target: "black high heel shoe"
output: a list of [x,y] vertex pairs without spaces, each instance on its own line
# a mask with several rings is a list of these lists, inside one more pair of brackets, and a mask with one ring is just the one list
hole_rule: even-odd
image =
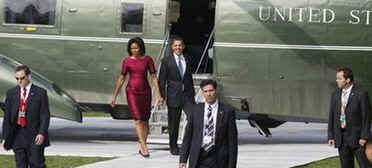
[[143,154],[140,149],[138,153],[141,155],[141,156],[145,158],[149,158],[150,156],[150,154]]
[[[141,155],[141,156],[145,158],[149,158],[150,156],[150,154],[143,154],[141,151],[141,149],[137,152]],[[140,145],[140,148],[143,148],[141,146],[141,141],[138,141]]]

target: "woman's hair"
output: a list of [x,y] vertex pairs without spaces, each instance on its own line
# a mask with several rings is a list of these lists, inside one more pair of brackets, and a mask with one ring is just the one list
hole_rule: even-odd
[[127,51],[130,56],[132,55],[131,50],[131,46],[134,42],[135,43],[139,46],[140,50],[140,54],[143,55],[145,55],[146,52],[145,47],[144,41],[139,37],[135,37],[133,38],[128,41],[127,50]]

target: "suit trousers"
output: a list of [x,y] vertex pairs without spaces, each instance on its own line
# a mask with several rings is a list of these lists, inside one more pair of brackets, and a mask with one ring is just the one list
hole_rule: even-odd
[[342,143],[340,147],[338,148],[340,161],[341,163],[341,168],[354,168],[354,157],[356,157],[358,163],[360,168],[369,168],[372,166],[371,165],[367,159],[365,153],[365,148],[361,146],[353,146],[346,143],[347,141],[348,133],[344,131],[342,133]]
[[196,168],[216,168],[217,166],[217,158],[216,151],[214,147],[212,147],[212,149],[208,152],[204,151],[204,149],[202,148],[199,154],[199,156]]
[[44,151],[44,146],[35,144],[34,139],[31,140],[31,142],[29,141],[27,129],[25,128],[18,127],[16,133],[15,139],[13,147],[13,150],[15,154],[16,167],[19,168],[46,168],[45,162]]
[[169,107],[168,105],[168,125],[169,141],[170,149],[172,150],[178,147],[177,142],[179,134],[179,130],[180,120],[182,112],[182,107]]

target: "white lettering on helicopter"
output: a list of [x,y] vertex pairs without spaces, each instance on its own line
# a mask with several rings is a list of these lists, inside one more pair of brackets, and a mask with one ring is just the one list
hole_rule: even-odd
[[[329,24],[333,23],[341,17],[336,17],[336,13],[334,10],[327,8],[294,8],[272,7],[262,7],[262,6],[258,8],[258,19],[263,22],[287,22],[291,23],[295,22],[302,23],[314,23]],[[372,11],[366,10],[358,10],[350,10],[345,21],[339,21],[355,25],[358,24],[370,25],[371,23],[370,19]]]

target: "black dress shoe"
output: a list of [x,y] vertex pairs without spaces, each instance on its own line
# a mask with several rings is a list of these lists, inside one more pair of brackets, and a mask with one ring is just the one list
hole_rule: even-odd
[[175,149],[171,149],[170,152],[172,155],[179,155],[179,148],[173,148]]

